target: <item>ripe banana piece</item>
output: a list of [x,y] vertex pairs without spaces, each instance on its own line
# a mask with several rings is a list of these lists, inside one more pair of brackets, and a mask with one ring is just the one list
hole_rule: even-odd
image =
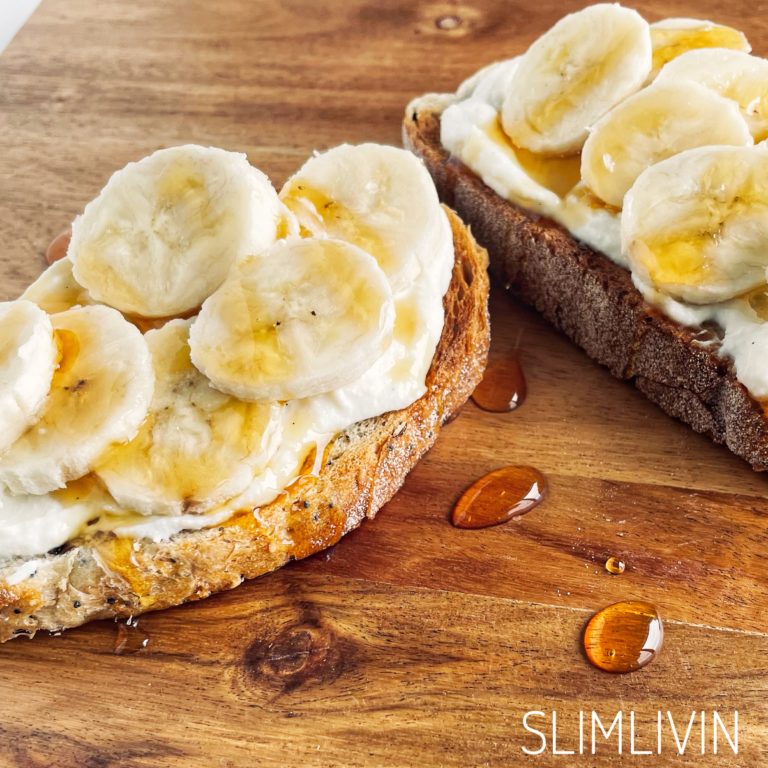
[[244,490],[270,459],[280,438],[281,406],[272,402],[245,403],[213,389],[207,379],[191,364],[188,342],[190,320],[174,320],[160,329],[148,331],[145,338],[152,357],[155,373],[155,391],[148,415],[135,438],[129,443],[113,448],[95,470],[115,500],[124,508],[143,514],[175,515],[206,512],[217,504],[232,498]]
[[564,17],[530,47],[518,64],[502,109],[502,127],[517,146],[543,154],[565,155],[578,153],[586,139],[588,129],[614,106],[642,86],[651,71],[651,43],[649,26],[638,13],[615,4],[597,4]]
[[36,419],[44,405],[58,360],[58,352],[49,315],[29,301],[18,300],[0,303],[0,414],[2,418],[2,429],[0,433],[0,456],[9,449]]
[[66,257],[52,263],[26,290],[20,298],[33,302],[46,312],[52,314],[65,311],[78,306],[85,306],[95,303],[87,291],[74,279],[72,261]]
[[278,243],[269,250],[238,263],[222,287],[205,302],[189,333],[192,362],[219,390],[244,400],[286,400],[317,394],[337,387],[359,377],[385,350],[391,338],[394,321],[394,305],[390,286],[373,257],[355,246],[337,239],[292,239]]
[[154,376],[148,348],[140,332],[113,309],[100,305],[69,310],[51,317],[54,335],[61,351],[58,368],[53,375],[50,391],[39,418],[11,447],[0,459],[0,486],[4,486],[12,493],[46,494],[91,471],[98,458],[112,445],[132,439],[147,414],[154,386]]
[[610,205],[621,208],[625,195],[639,174],[649,166],[684,150],[707,145],[751,145],[752,138],[747,125],[735,103],[700,85],[686,81],[655,83],[630,97],[612,110],[594,126],[584,146],[581,161],[581,177],[596,195]]
[[405,150],[373,144],[341,145],[311,159],[285,184],[280,194],[282,200],[295,215],[306,233],[318,237],[330,237],[350,242],[373,255],[396,293],[408,287],[421,270],[429,270],[429,256],[444,236],[448,221],[440,206],[434,185],[422,162]]
[[628,256],[633,272],[641,281],[674,298],[696,304],[720,302],[765,284],[768,264],[768,161],[768,147],[761,145],[752,147],[704,147],[686,151],[652,166],[642,173],[626,196],[621,222],[623,251]]
[[93,299],[126,313],[147,317],[172,317],[195,309],[222,283],[235,260],[269,247],[285,227],[286,213],[266,175],[249,165],[245,155],[214,148],[187,145],[159,151],[116,172],[99,195],[74,222],[68,254],[73,263],[75,280],[87,289]]
[[756,143],[768,138],[768,60],[741,51],[716,48],[708,48],[684,53],[665,66],[658,75],[656,83],[691,82],[700,84],[737,103]]
[[731,49],[750,53],[751,47],[745,35],[738,30],[706,20],[687,18],[669,18],[650,24],[650,30],[653,52],[653,64],[651,79],[669,62],[688,51],[709,48]]
[[[73,276],[72,263],[69,258],[63,258],[50,265],[26,291],[22,294],[21,298],[31,301],[50,314],[62,312],[76,307],[92,305],[96,303],[85,288],[79,285]],[[170,318],[149,318],[127,314],[124,318],[135,325],[143,333],[154,328],[162,327]]]

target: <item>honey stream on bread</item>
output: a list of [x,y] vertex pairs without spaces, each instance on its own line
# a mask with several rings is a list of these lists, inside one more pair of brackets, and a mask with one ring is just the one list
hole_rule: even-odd
[[663,625],[657,610],[652,604],[642,601],[628,601],[613,604],[597,612],[590,620],[585,629],[583,639],[584,648],[587,658],[595,667],[611,673],[626,673],[640,669],[650,663],[660,651],[663,643]]
[[470,486],[462,495],[453,509],[451,520],[453,525],[460,528],[475,529],[490,527],[520,518],[540,503],[546,495],[547,483],[543,474],[534,468],[526,466],[508,466],[488,473]]
[[561,197],[565,196],[581,179],[580,155],[562,156],[548,156],[533,152],[516,146],[503,130],[499,116],[498,116],[484,128],[486,135],[501,149],[512,156],[513,161],[523,169],[527,175],[537,183]]

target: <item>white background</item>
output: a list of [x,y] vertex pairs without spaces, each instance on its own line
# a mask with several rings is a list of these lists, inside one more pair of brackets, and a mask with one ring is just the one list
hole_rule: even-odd
[[1,53],[18,31],[23,25],[40,2],[40,0],[0,0],[0,51]]

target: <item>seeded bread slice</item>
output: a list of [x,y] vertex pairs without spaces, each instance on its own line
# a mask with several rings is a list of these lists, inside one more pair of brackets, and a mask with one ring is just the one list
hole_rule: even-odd
[[726,446],[760,472],[768,469],[768,421],[763,407],[737,379],[731,361],[718,355],[718,329],[684,328],[651,307],[632,284],[629,272],[598,252],[574,240],[563,226],[502,199],[465,165],[450,156],[440,143],[440,114],[431,110],[409,108],[403,123],[403,144],[424,160],[444,203],[454,208],[489,252],[491,272],[517,296],[538,310],[550,323],[570,337],[594,360],[608,368],[614,376],[632,381],[646,396],[671,415]]
[[444,300],[445,316],[443,331],[426,381],[427,393],[408,408],[358,423],[340,435],[329,448],[318,477],[307,476],[290,486],[285,494],[255,514],[246,509],[216,528],[179,534],[166,541],[134,540],[103,533],[84,540],[76,540],[60,550],[25,562],[22,558],[0,564],[0,641],[45,630],[56,631],[97,619],[130,616],[206,597],[331,546],[367,517],[371,518],[398,490],[410,470],[434,443],[441,426],[454,417],[481,378],[486,364],[489,341],[487,256],[455,214],[448,210],[455,244],[455,264],[451,283]]

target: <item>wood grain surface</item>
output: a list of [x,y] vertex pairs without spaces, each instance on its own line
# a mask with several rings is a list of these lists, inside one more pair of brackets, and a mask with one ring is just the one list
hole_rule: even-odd
[[[110,622],[0,647],[0,767],[81,766],[520,766],[763,766],[768,758],[768,482],[739,460],[661,413],[632,388],[614,380],[529,311],[512,303],[499,289],[492,301],[495,355],[520,353],[528,379],[529,398],[517,412],[491,415],[469,403],[381,515],[328,552],[201,603],[140,618],[138,629],[121,630],[132,653],[114,654],[119,629]],[[113,170],[159,147],[190,141],[242,150],[278,184],[312,152],[345,141],[398,143],[402,110],[409,99],[424,91],[447,90],[485,63],[516,54],[578,2],[477,0],[470,2],[311,2],[46,0],[0,59],[0,299],[13,298],[42,270],[45,246],[99,190]],[[522,729],[522,715],[531,709],[559,713],[559,749],[574,749],[579,711],[596,710],[610,721],[618,710],[637,712],[641,749],[656,744],[648,729],[661,709],[685,724],[692,710],[740,712],[739,753],[700,754],[698,747],[678,756],[668,733],[661,756],[619,755],[610,740],[594,755],[555,755],[525,756],[539,741]],[[620,599],[646,599],[657,605],[667,627],[663,652],[647,669],[622,677],[592,669],[580,649],[580,633],[593,611]],[[534,465],[551,480],[548,499],[520,521],[484,531],[454,530],[447,521],[453,501],[479,475],[509,463]],[[650,20],[670,15],[709,17],[745,29],[757,53],[768,54],[768,3],[736,0],[723,7],[712,0],[654,0],[635,4]],[[625,574],[611,577],[602,566],[609,554],[627,561]]]

